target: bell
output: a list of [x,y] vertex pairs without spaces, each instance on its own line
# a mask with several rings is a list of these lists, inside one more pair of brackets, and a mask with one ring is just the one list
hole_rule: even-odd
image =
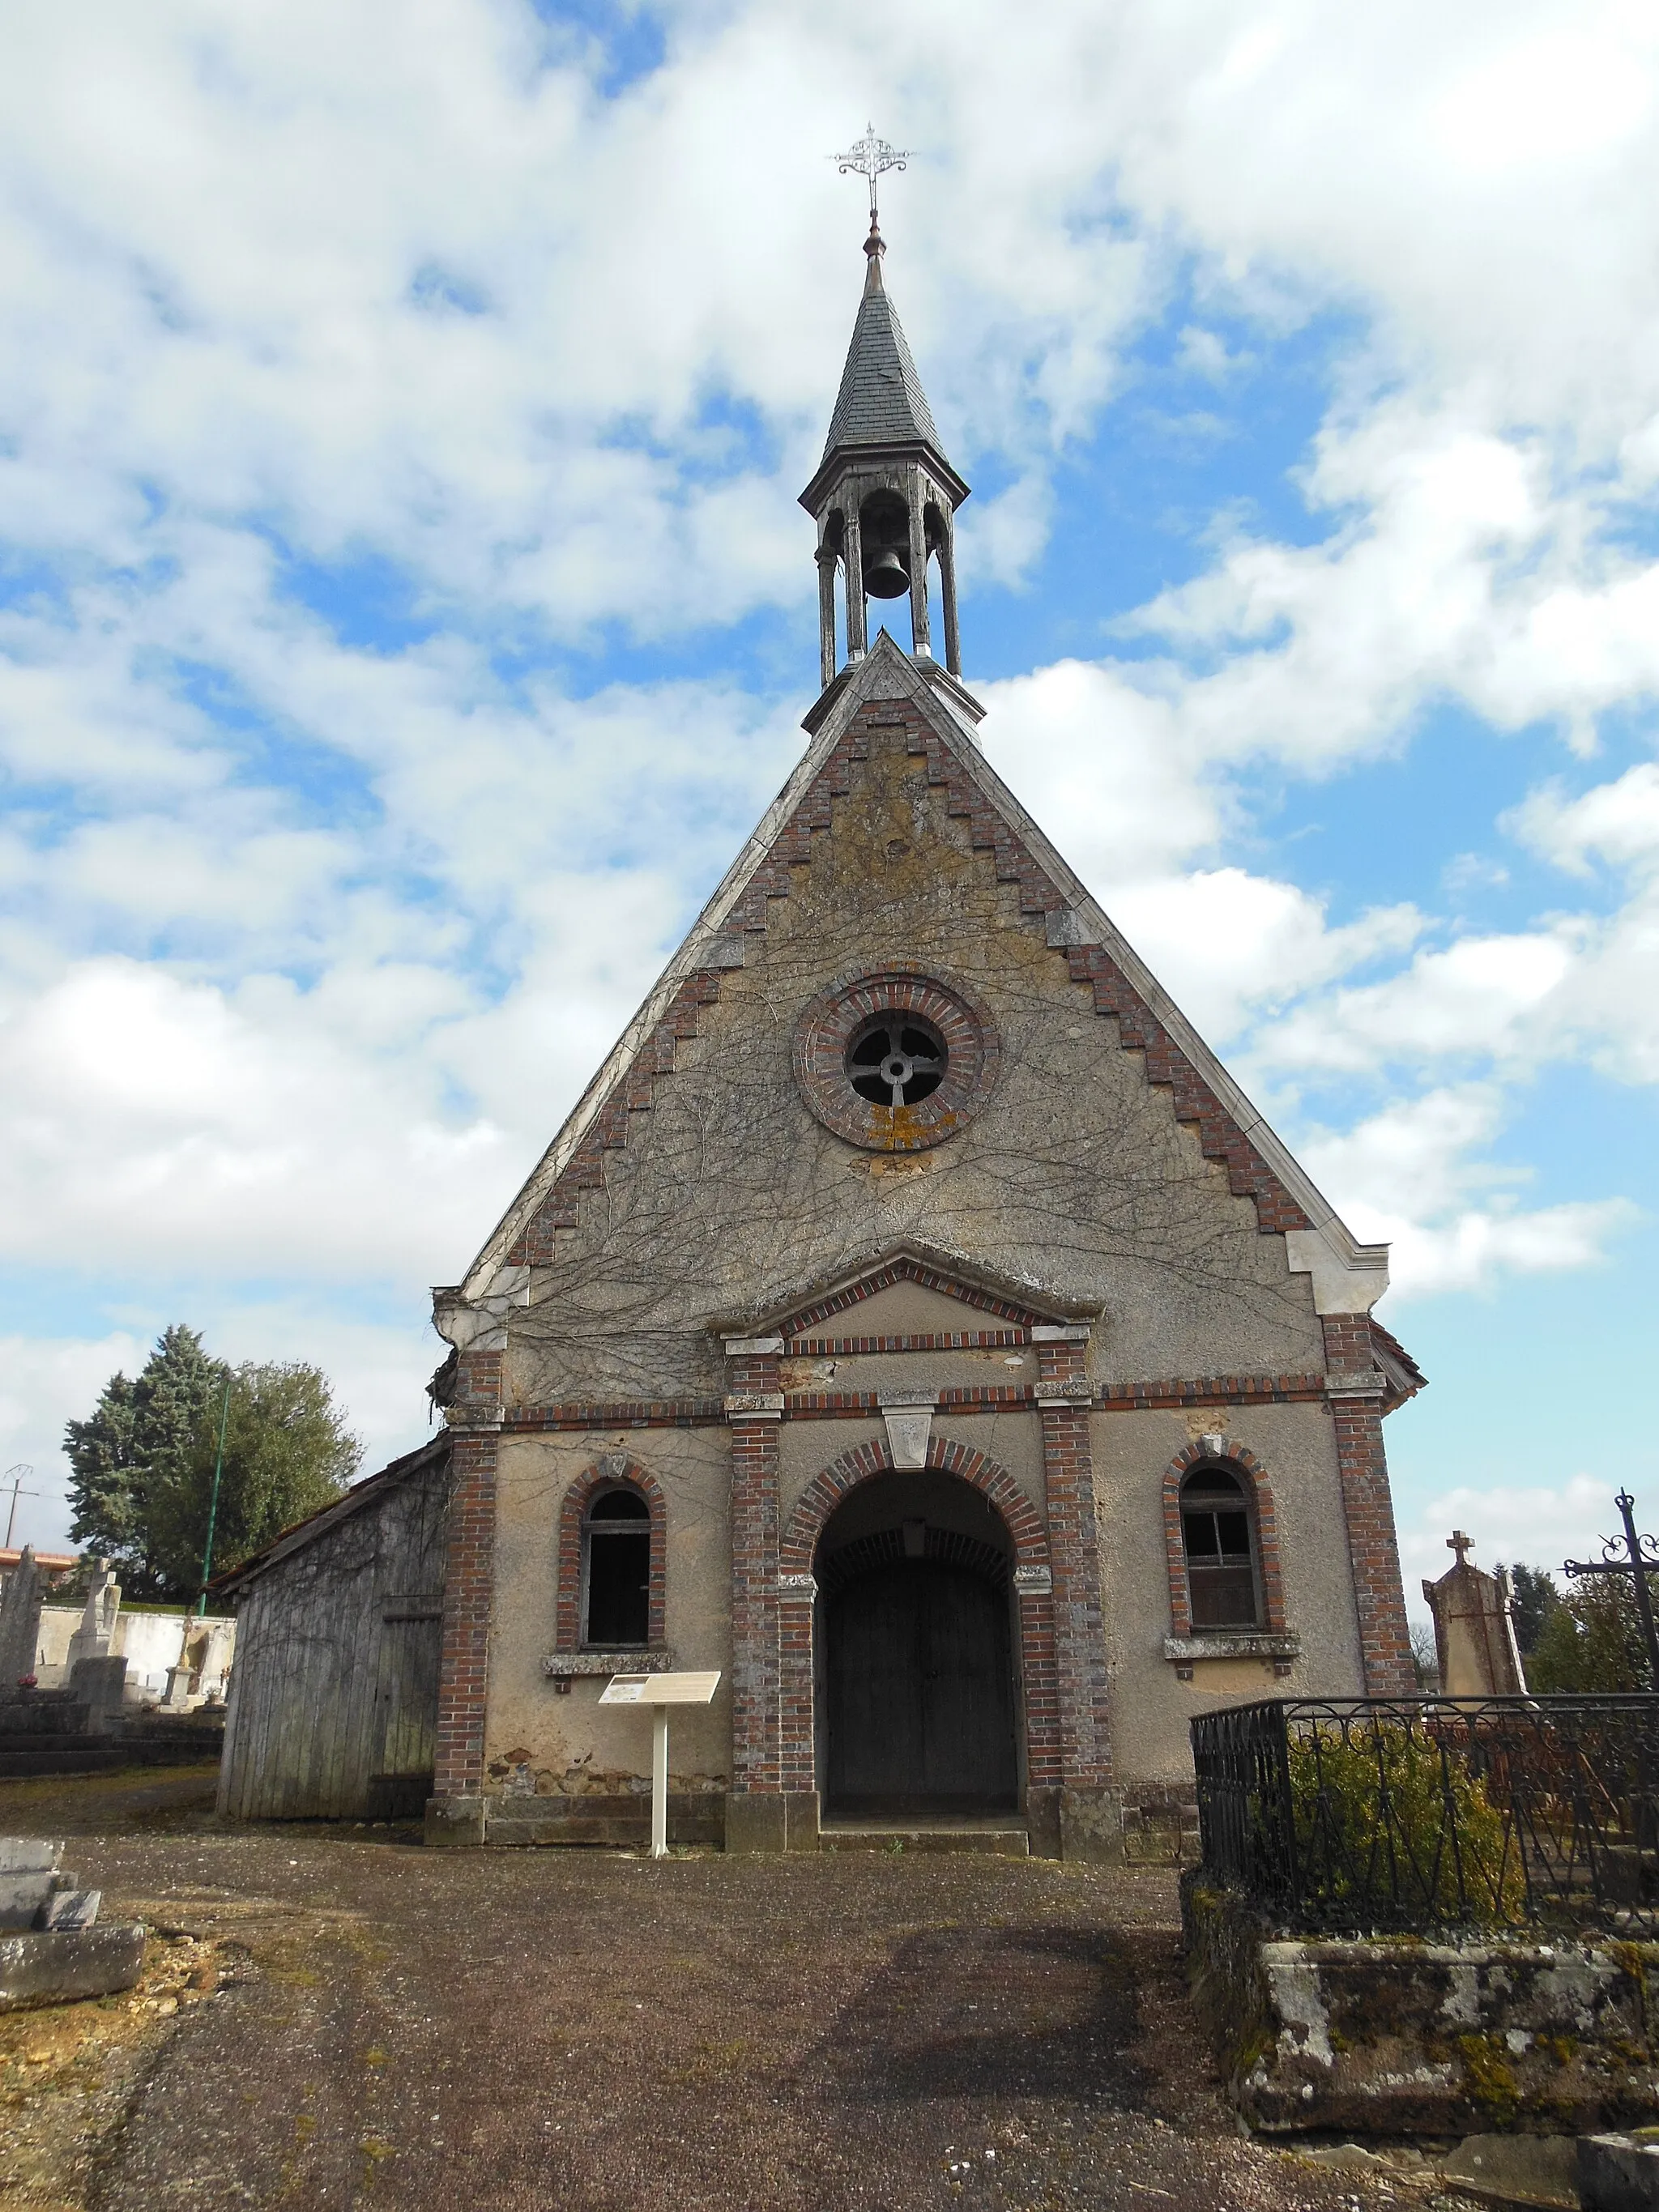
[[889,546],[883,549],[874,560],[866,564],[865,587],[868,595],[882,599],[893,599],[904,595],[909,590],[909,579],[907,568],[896,548]]

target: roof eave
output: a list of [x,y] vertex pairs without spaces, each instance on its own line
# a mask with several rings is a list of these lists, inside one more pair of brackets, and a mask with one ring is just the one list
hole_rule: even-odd
[[861,461],[878,467],[884,463],[903,464],[923,459],[950,496],[953,513],[970,495],[970,488],[931,442],[920,439],[867,444],[842,444],[829,449],[812,479],[799,496],[799,503],[810,513],[816,513],[818,503],[838,476]]

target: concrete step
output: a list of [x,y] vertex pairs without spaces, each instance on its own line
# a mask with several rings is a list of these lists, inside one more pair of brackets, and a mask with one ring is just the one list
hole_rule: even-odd
[[59,1743],[42,1737],[22,1746],[14,1738],[9,1743],[0,1739],[0,1779],[35,1778],[47,1776],[106,1773],[129,1763],[128,1756],[119,1748],[108,1747],[109,1740],[94,1738],[68,1739]]
[[1024,1824],[1012,1822],[942,1821],[884,1824],[829,1822],[820,1826],[820,1850],[831,1851],[964,1852],[1018,1857],[1030,1856],[1030,1837]]

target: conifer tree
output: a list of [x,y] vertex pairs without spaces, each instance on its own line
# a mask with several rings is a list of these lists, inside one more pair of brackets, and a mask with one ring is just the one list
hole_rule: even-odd
[[288,1527],[337,1498],[356,1470],[361,1455],[319,1369],[304,1363],[249,1363],[234,1370],[206,1352],[198,1333],[179,1323],[167,1329],[137,1379],[112,1376],[88,1419],[67,1424],[65,1449],[71,1465],[72,1537],[109,1559],[133,1597],[193,1597],[200,1586],[222,1414],[225,1450],[214,1530],[213,1571],[227,1571]]
[[72,1540],[109,1559],[133,1595],[158,1595],[161,1587],[149,1540],[149,1498],[158,1482],[179,1479],[191,1462],[204,1414],[223,1391],[227,1369],[206,1353],[198,1333],[180,1323],[167,1328],[136,1381],[118,1372],[106,1386],[89,1419],[66,1424],[65,1451],[71,1465]]

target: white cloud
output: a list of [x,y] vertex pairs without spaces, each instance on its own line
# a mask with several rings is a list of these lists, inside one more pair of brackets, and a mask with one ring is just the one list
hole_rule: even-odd
[[1324,903],[1292,884],[1229,867],[1123,886],[1112,898],[1113,917],[1208,1040],[1219,1044],[1232,1039],[1248,1017],[1269,1013],[1336,975],[1410,945],[1422,927],[1422,917],[1409,905],[1370,911],[1351,925],[1329,927]]
[[1594,788],[1576,799],[1568,799],[1558,786],[1536,792],[1504,819],[1503,827],[1564,869],[1588,874],[1592,859],[1622,866],[1649,868],[1659,862],[1659,765],[1643,762],[1611,783]]
[[1528,1181],[1527,1170],[1496,1169],[1483,1157],[1505,1119],[1503,1094],[1496,1085],[1446,1087],[1386,1109],[1344,1134],[1317,1137],[1301,1145],[1301,1155],[1313,1176],[1361,1238],[1389,1243],[1391,1288],[1401,1300],[1437,1292],[1489,1289],[1502,1275],[1572,1271],[1600,1263],[1617,1234],[1634,1225],[1638,1210],[1623,1198],[1561,1203],[1530,1210],[1519,1206],[1516,1187]]
[[1443,951],[1419,951],[1407,971],[1382,982],[1337,991],[1330,998],[1297,1010],[1257,1040],[1256,1052],[1267,1064],[1287,1069],[1363,1070],[1390,1063],[1431,1064],[1443,1059],[1486,1059],[1534,1064],[1559,1053],[1565,1040],[1550,1004],[1574,968],[1576,945],[1584,933],[1559,928],[1553,933],[1465,938]]

